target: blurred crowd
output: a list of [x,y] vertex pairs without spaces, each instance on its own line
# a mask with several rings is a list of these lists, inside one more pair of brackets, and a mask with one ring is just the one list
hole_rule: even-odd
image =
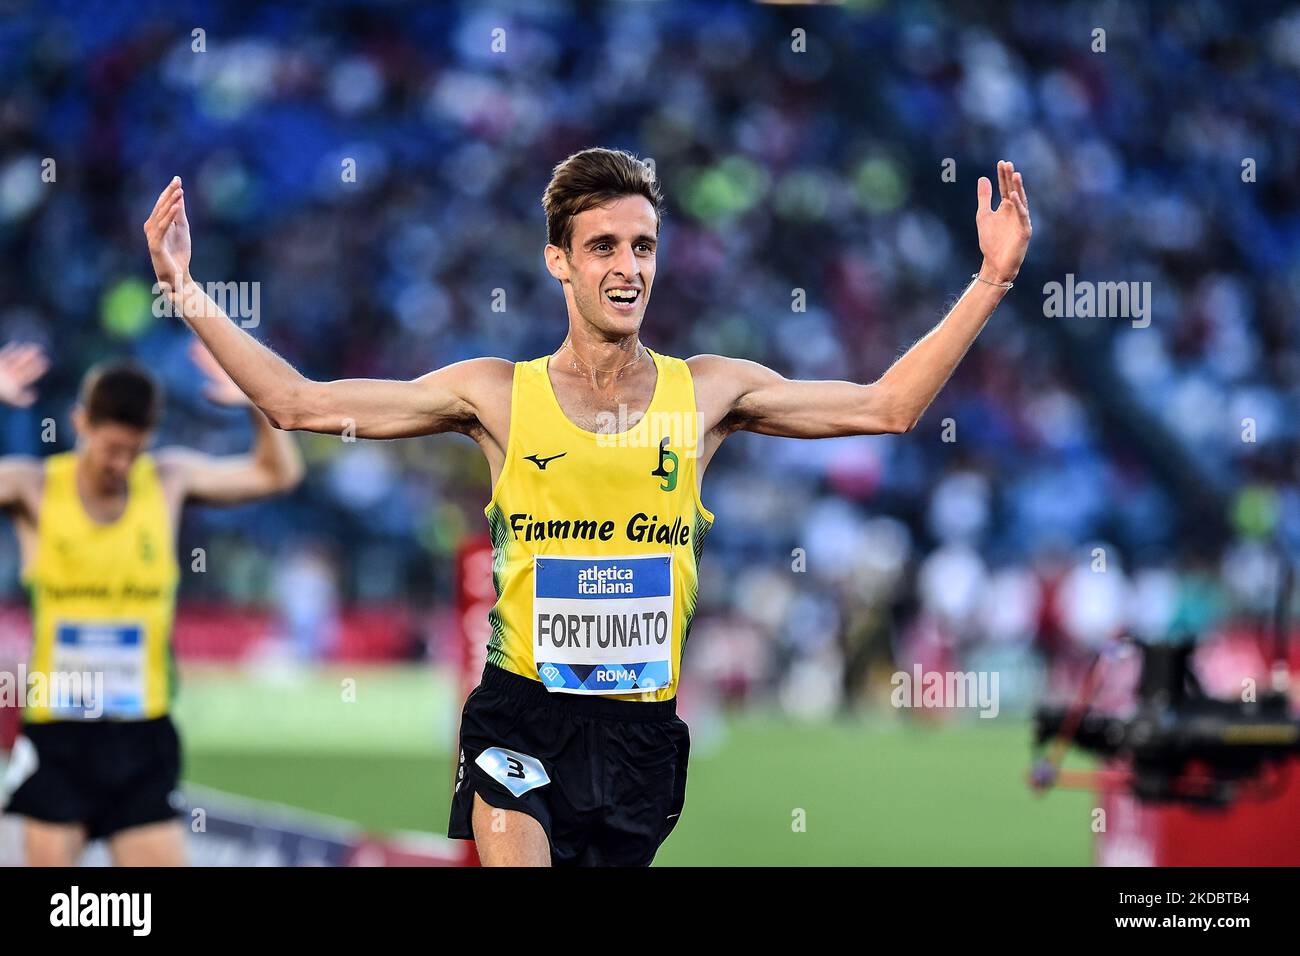
[[[1007,157],[1024,173],[1036,230],[1024,271],[965,361],[913,434],[807,443],[742,434],[730,438],[708,469],[702,497],[718,518],[705,549],[702,602],[686,667],[743,697],[771,692],[794,708],[831,710],[856,703],[897,666],[999,667],[1034,694],[1050,661],[1080,656],[1121,632],[1156,640],[1202,639],[1227,622],[1264,619],[1273,603],[1276,555],[1300,540],[1295,458],[1300,350],[1300,11],[1196,2],[1166,6],[1016,3],[997,16],[978,5],[854,3],[838,9],[692,3],[365,5],[47,3],[0,22],[0,336],[44,341],[56,361],[34,409],[0,416],[5,452],[43,453],[39,422],[53,416],[70,444],[67,412],[83,369],[104,355],[135,354],[166,379],[171,405],[161,440],[235,451],[249,440],[239,413],[205,407],[178,322],[154,316],[141,223],[171,174],[185,177],[200,281],[260,282],[260,336],[311,377],[409,377],[470,356],[534,357],[555,350],[565,331],[563,299],[543,268],[540,195],[554,163],[589,144],[626,148],[653,160],[670,202],[643,341],[670,355],[716,352],[758,360],[793,378],[873,379],[938,320],[980,262],[974,227],[975,181]],[[292,498],[230,512],[190,511],[181,548],[207,547],[207,574],[188,576],[185,595],[291,606],[308,591],[327,603],[402,602],[438,609],[452,599],[451,556],[465,534],[483,532],[488,469],[471,441],[457,435],[389,444],[304,436],[310,477]],[[1148,318],[1049,316],[1044,285],[1077,281],[1150,284]],[[12,544],[0,556],[0,587],[18,593]]]

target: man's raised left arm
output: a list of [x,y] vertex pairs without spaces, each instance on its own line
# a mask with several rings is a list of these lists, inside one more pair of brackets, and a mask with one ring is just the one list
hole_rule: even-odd
[[815,438],[905,432],[913,428],[956,368],[1019,272],[1032,231],[1023,179],[1010,162],[998,162],[999,208],[991,209],[992,184],[986,176],[979,179],[976,223],[983,260],[978,274],[943,320],[904,354],[875,382],[864,384],[842,381],[803,381],[786,379],[775,371],[752,361],[707,355],[692,357],[691,366],[695,376],[723,394],[713,396],[726,411],[719,425],[724,432],[743,430],[786,437]]

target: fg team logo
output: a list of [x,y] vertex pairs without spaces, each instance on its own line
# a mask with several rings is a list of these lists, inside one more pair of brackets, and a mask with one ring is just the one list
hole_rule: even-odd
[[679,458],[677,454],[668,449],[669,437],[664,437],[659,444],[659,457],[657,467],[651,472],[652,476],[662,478],[661,490],[668,492],[673,491],[677,487]]

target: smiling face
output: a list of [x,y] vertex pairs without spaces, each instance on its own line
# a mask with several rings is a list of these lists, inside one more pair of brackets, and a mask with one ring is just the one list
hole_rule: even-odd
[[572,220],[572,236],[567,250],[548,243],[545,253],[548,270],[563,286],[571,323],[577,315],[589,326],[611,338],[626,336],[638,332],[648,302],[655,274],[657,242],[657,220],[654,206],[642,195],[624,195],[579,213]]

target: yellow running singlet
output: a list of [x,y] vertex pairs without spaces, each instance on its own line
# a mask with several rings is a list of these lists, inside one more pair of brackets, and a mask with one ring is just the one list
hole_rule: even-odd
[[515,364],[507,453],[492,499],[485,509],[494,548],[493,577],[497,600],[489,615],[488,663],[537,680],[553,692],[605,695],[633,700],[668,700],[676,695],[681,655],[696,607],[699,563],[704,539],[715,518],[700,502],[696,465],[701,442],[692,376],[685,361],[648,350],[657,368],[656,388],[646,414],[630,429],[624,419],[598,434],[579,427],[563,413],[547,373],[549,356]]
[[[178,573],[169,518],[155,463],[150,455],[140,455],[128,475],[129,496],[124,513],[111,524],[98,524],[85,513],[76,486],[76,452],[53,455],[46,460],[35,558],[24,574],[32,606],[33,646],[29,668],[30,697],[36,700],[25,711],[25,720],[36,722],[100,716],[121,719],[149,719],[167,714],[174,688],[171,638]],[[86,680],[94,681],[95,700],[86,689]],[[44,682],[44,701],[36,690]]]

